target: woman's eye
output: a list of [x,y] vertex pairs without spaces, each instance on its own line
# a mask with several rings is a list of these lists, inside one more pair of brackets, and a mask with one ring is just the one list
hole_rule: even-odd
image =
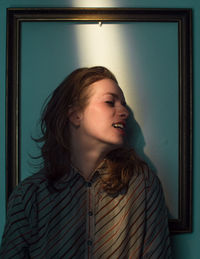
[[112,101],[107,101],[105,102],[111,106],[114,106],[114,102]]
[[124,107],[128,107],[127,106],[126,102],[122,102],[122,104]]

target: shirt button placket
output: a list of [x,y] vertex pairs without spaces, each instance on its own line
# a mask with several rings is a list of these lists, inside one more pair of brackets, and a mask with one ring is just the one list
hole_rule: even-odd
[[87,194],[87,238],[86,242],[88,258],[92,258],[92,254],[93,236],[94,227],[93,224],[93,191],[92,184],[89,180],[89,182],[86,182]]

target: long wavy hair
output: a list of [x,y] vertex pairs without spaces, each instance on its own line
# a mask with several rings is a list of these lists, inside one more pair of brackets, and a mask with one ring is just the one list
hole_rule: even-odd
[[[33,139],[38,143],[40,143],[41,151],[41,156],[43,159],[43,167],[50,185],[52,186],[63,177],[70,172],[70,154],[69,131],[69,121],[68,119],[69,109],[74,106],[82,111],[87,105],[89,98],[88,87],[93,83],[103,79],[110,79],[118,84],[116,77],[107,68],[99,66],[88,68],[80,68],[74,71],[68,76],[64,80],[55,90],[50,97],[43,110],[41,118],[41,137],[37,139]],[[139,158],[133,149],[126,147],[114,150],[108,154],[105,158],[103,165],[106,169],[106,173],[101,175],[102,187],[108,194],[113,194],[125,188],[127,188],[130,180],[134,174],[146,169],[147,167],[146,163]]]

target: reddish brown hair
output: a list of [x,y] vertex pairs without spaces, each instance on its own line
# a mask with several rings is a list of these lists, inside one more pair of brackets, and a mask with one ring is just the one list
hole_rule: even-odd
[[[42,134],[41,138],[34,140],[37,142],[42,143],[41,148],[41,156],[43,159],[43,166],[50,184],[52,185],[70,171],[70,159],[69,138],[68,119],[69,109],[73,106],[75,106],[82,110],[86,107],[89,97],[87,89],[93,83],[106,78],[113,80],[117,83],[115,76],[107,68],[99,66],[88,68],[81,68],[74,71],[57,87],[46,104],[41,117],[41,130]],[[104,165],[107,167],[107,173],[102,176],[102,188],[109,193],[114,193],[128,186],[129,181],[134,173],[144,168],[145,164],[137,156],[133,150],[129,149],[118,149],[117,151],[113,151],[106,157]]]

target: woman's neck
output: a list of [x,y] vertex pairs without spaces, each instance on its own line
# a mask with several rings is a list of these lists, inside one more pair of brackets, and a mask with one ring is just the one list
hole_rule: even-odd
[[94,140],[89,139],[78,130],[71,128],[70,133],[70,152],[71,162],[73,166],[77,168],[86,180],[92,179],[91,178],[95,170],[100,164],[104,159],[107,154],[112,150],[114,146],[113,145],[109,145],[105,143]]
[[72,150],[71,151],[71,162],[73,166],[79,170],[81,174],[85,179],[86,180],[90,180],[95,170],[100,164],[103,160],[105,156],[105,155],[98,153],[100,152],[95,152],[95,150],[88,152],[86,150],[82,150],[81,151],[80,146]]

